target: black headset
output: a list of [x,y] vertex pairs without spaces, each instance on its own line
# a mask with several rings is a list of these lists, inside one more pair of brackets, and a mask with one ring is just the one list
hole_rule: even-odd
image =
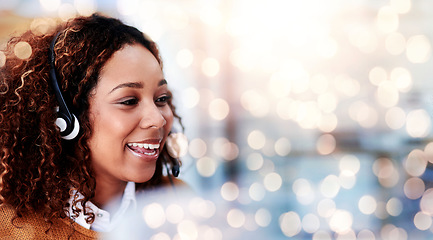
[[68,108],[61,92],[57,78],[57,75],[55,65],[55,56],[54,47],[60,32],[59,32],[52,41],[50,45],[49,59],[50,65],[50,69],[49,73],[52,84],[53,89],[59,105],[57,111],[57,118],[55,123],[59,128],[61,137],[66,140],[71,140],[75,139],[78,135],[80,130],[80,126],[79,122],[77,118]]

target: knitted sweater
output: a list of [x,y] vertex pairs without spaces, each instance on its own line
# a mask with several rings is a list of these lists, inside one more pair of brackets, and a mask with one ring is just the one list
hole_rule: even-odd
[[[22,240],[33,239],[51,239],[55,240],[70,239],[74,240],[83,239],[96,239],[100,237],[96,231],[87,229],[67,218],[63,219],[54,219],[52,225],[46,222],[43,217],[36,213],[29,213],[21,218],[16,217],[15,210],[10,206],[4,204],[0,204],[0,240],[18,239]],[[176,186],[186,186],[183,181],[175,178],[173,181]],[[162,180],[162,186],[167,186],[169,183],[169,179],[165,176]],[[170,188],[166,190],[172,189]]]
[[63,219],[57,219],[53,220],[53,224],[51,225],[44,220],[41,216],[35,213],[30,213],[20,218],[14,218],[16,215],[14,209],[6,205],[0,205],[0,240],[7,239],[20,239],[24,240],[31,239],[51,239],[55,240],[64,239],[98,239],[98,233],[87,229],[74,222],[69,218]]

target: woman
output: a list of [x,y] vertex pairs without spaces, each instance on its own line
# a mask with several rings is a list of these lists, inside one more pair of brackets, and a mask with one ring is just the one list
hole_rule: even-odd
[[[10,40],[4,53],[7,57],[5,65],[1,67],[0,98],[0,237],[58,239],[96,238],[99,232],[111,231],[122,218],[125,211],[135,206],[134,192],[167,184],[169,178],[163,174],[163,164],[171,165],[177,172],[178,161],[170,156],[166,144],[175,117],[179,120],[171,101],[171,93],[162,72],[162,64],[156,45],[139,31],[115,19],[95,14],[89,17],[78,17],[59,26],[50,34],[36,35],[29,31]],[[14,48],[18,42],[27,42],[33,48],[30,58],[21,59],[14,55]]]

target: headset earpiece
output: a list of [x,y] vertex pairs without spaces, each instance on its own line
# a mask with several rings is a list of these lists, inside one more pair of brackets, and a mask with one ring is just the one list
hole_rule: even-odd
[[175,159],[175,164],[173,164],[171,171],[171,172],[174,177],[178,177],[180,172],[180,165],[178,159]]
[[80,127],[79,122],[77,118],[74,114],[70,112],[63,97],[60,89],[58,83],[55,65],[55,58],[54,47],[60,32],[54,37],[50,45],[49,59],[50,63],[50,70],[49,74],[54,92],[59,105],[57,109],[57,118],[55,123],[59,128],[61,137],[66,140],[71,140],[77,137],[79,133]]

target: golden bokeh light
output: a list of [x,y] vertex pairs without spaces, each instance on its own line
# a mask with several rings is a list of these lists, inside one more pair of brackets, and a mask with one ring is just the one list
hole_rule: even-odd
[[52,11],[50,12],[57,10],[61,4],[61,0],[39,0],[40,4],[44,10],[48,11]]
[[405,68],[401,67],[397,67],[393,69],[392,70],[390,74],[390,80],[395,83],[395,85],[400,92],[407,92],[411,90],[412,89],[413,81],[412,76],[409,70]]
[[247,141],[249,146],[253,149],[258,150],[264,147],[266,142],[266,138],[262,131],[258,130],[253,130],[248,134]]
[[258,153],[252,153],[247,157],[246,164],[248,169],[252,171],[255,171],[261,169],[264,164],[264,160],[262,155]]
[[397,198],[390,198],[386,204],[386,209],[389,215],[394,216],[398,216],[402,213],[403,209],[403,205],[401,201]]
[[374,213],[377,218],[382,220],[388,218],[389,216],[389,215],[386,210],[386,203],[383,201],[377,201],[377,205],[375,213]]
[[330,114],[324,114],[322,115],[318,124],[318,129],[323,132],[326,133],[328,133],[332,132],[337,128],[338,124],[338,119],[336,115],[332,113]]
[[388,108],[396,106],[399,100],[399,93],[397,88],[393,82],[389,81],[384,81],[379,85],[376,93],[376,97],[378,101],[378,103],[384,107]]
[[229,113],[230,109],[230,107],[228,103],[224,99],[218,98],[216,99],[215,99],[210,102],[208,112],[211,117],[216,120],[222,120],[226,118]]
[[320,192],[324,197],[329,198],[334,198],[339,193],[341,186],[340,187],[340,182],[338,177],[334,175],[329,175],[325,177],[320,184]]
[[341,158],[339,162],[339,167],[340,171],[348,171],[353,173],[354,174],[358,173],[360,169],[360,160],[354,155],[350,154],[347,154],[342,157]]
[[272,220],[272,215],[268,210],[264,208],[259,208],[255,214],[254,219],[255,217],[255,222],[261,227],[268,227]]
[[210,177],[214,175],[218,167],[218,162],[212,158],[208,157],[201,157],[203,158],[199,158],[196,162],[196,167],[199,174],[204,177]]
[[431,216],[433,216],[433,205],[431,204],[433,200],[433,189],[431,188],[429,188],[429,189],[425,191],[420,201],[420,208],[422,211],[422,212]]
[[383,68],[378,66],[376,66],[369,71],[369,79],[372,84],[376,86],[379,86],[380,84],[388,79],[388,75],[387,71]]
[[407,236],[407,232],[404,229],[396,227],[395,225],[391,224],[386,224],[386,225],[382,227],[380,234],[381,239],[395,239],[408,240]]
[[142,213],[144,220],[149,227],[154,229],[159,227],[163,225],[166,221],[166,217],[165,212],[163,206],[158,203],[152,203],[143,208]]
[[375,235],[372,231],[367,229],[364,229],[360,231],[359,232],[357,235],[358,240],[374,240],[376,239]]
[[326,155],[330,154],[335,151],[336,145],[336,141],[334,137],[330,134],[322,134],[318,139],[316,144],[317,148],[317,152],[322,155]]
[[340,186],[345,189],[351,189],[355,186],[356,182],[356,176],[354,172],[348,170],[345,170],[341,171],[338,177],[340,182]]
[[342,94],[349,97],[353,97],[359,94],[360,90],[360,85],[358,81],[357,80],[345,75],[338,75],[334,80],[334,85],[337,90]]
[[220,64],[218,60],[214,58],[206,58],[202,63],[202,71],[205,75],[209,77],[213,77],[217,75],[219,73],[220,69]]
[[350,212],[343,210],[336,210],[329,219],[328,223],[331,229],[335,232],[341,234],[348,233],[346,232],[350,231],[353,223],[353,216]]
[[32,48],[29,43],[25,42],[19,42],[15,45],[14,50],[14,52],[15,56],[21,59],[27,59],[31,56],[32,52]]
[[424,148],[424,153],[426,157],[426,159],[430,162],[428,163],[433,163],[433,142],[429,142]]
[[332,113],[336,108],[338,103],[338,99],[336,95],[332,93],[328,92],[319,95],[317,100],[319,109],[326,113]]
[[312,239],[313,240],[331,240],[334,238],[332,238],[330,233],[324,230],[319,230],[313,234]]
[[238,228],[242,227],[245,223],[246,218],[245,215],[241,210],[237,209],[232,209],[228,212],[227,217],[227,222],[230,226],[234,228]]
[[197,239],[198,235],[198,227],[196,223],[191,220],[184,220],[177,225],[177,229],[180,239]]
[[378,120],[378,115],[377,111],[366,103],[362,101],[357,101],[353,103],[352,103],[350,107],[349,108],[349,116],[354,120],[359,123],[359,125],[365,128],[371,128],[375,126],[377,124]]
[[195,88],[193,87],[189,87],[182,91],[181,98],[182,96],[182,103],[184,107],[189,108],[193,108],[198,105],[198,104],[200,100],[200,95],[199,91]]
[[290,153],[291,149],[291,144],[290,140],[284,137],[281,137],[275,142],[274,147],[275,152],[280,156],[286,156]]
[[235,143],[231,142],[226,142],[221,146],[221,150],[220,154],[224,159],[229,161],[232,160],[236,159],[239,155],[239,148]]
[[295,180],[292,185],[292,191],[298,196],[306,196],[313,192],[311,184],[307,179],[301,178],[299,178]]
[[257,182],[251,185],[249,189],[249,197],[253,200],[259,202],[263,200],[266,194],[266,191],[264,187],[261,183],[257,183]]
[[97,4],[95,0],[74,0],[74,5],[76,10],[79,14],[80,15],[85,16],[89,16],[96,11],[97,7]]
[[385,6],[381,8],[380,7],[377,17],[376,21],[377,19],[376,25],[379,31],[383,32],[384,33],[389,33],[394,31],[398,29],[399,25],[399,17],[395,9],[389,6]]
[[77,12],[74,6],[75,5],[73,5],[69,3],[62,3],[58,9],[58,14],[60,18],[64,21],[66,21],[73,17],[77,16]]
[[50,18],[34,18],[30,25],[30,29],[32,32],[32,33],[36,35],[40,35],[45,34],[51,31],[55,26],[56,22],[54,19]]
[[368,215],[372,214],[376,211],[377,205],[376,199],[373,196],[369,195],[365,195],[361,197],[358,203],[358,207],[360,211],[364,214]]
[[207,151],[207,145],[203,140],[199,138],[194,138],[196,139],[192,139],[189,143],[189,153],[192,157],[196,158],[200,158],[206,155]]
[[266,175],[263,181],[264,186],[268,191],[273,192],[274,192],[280,189],[283,181],[281,176],[277,173],[273,172]]
[[358,48],[360,52],[367,53],[372,53],[377,50],[378,44],[378,40],[376,35],[372,30],[365,26],[359,25],[354,25],[356,26],[352,26],[351,30],[349,33],[349,39],[352,45],[353,45]]
[[423,194],[425,190],[425,184],[423,180],[417,177],[413,177],[408,179],[407,179],[404,185],[404,193],[407,198],[412,199],[416,199],[420,198]]
[[179,51],[176,56],[176,60],[179,66],[183,67],[181,68],[185,68],[190,67],[194,60],[194,56],[192,52],[188,49],[183,49]]
[[216,211],[216,206],[214,202],[198,197],[192,198],[189,202],[188,208],[190,213],[195,216],[203,218],[210,218],[215,215]]
[[390,188],[396,185],[397,184],[399,179],[400,179],[400,175],[391,159],[387,158],[379,158],[374,161],[372,168],[373,172],[377,177],[380,184],[384,187]]
[[417,229],[424,231],[429,229],[432,225],[432,216],[424,213],[422,212],[418,212],[414,217],[414,224]]
[[220,191],[222,197],[227,201],[232,201],[236,200],[239,196],[239,189],[238,187],[235,183],[231,182],[227,182],[223,184]]
[[[258,117],[264,117],[269,111],[269,101],[266,97],[254,90],[246,90],[241,96],[241,97],[240,101],[243,108],[250,112],[253,116]],[[287,107],[286,105],[285,108]]]
[[403,53],[406,47],[406,40],[402,33],[396,32],[392,32],[386,37],[385,46],[386,49],[390,54],[395,55],[399,55]]
[[402,108],[398,107],[392,107],[386,111],[385,118],[386,123],[389,128],[395,130],[402,128],[405,125],[406,121],[406,114],[404,110]]
[[280,216],[279,221],[280,227],[285,236],[290,237],[292,237],[298,234],[301,230],[301,220],[299,216],[296,212],[290,211],[285,213],[284,213]]
[[336,204],[334,200],[327,198],[321,200],[320,201],[317,206],[317,213],[323,218],[328,218],[332,216],[337,209],[336,208]]
[[430,41],[426,36],[422,35],[417,35],[409,38],[407,42],[406,49],[406,55],[409,61],[413,63],[423,63],[430,59],[431,55],[431,46]]
[[309,233],[313,233],[317,232],[320,228],[320,220],[315,214],[309,213],[302,218],[302,227],[305,232]]
[[279,71],[272,74],[268,84],[268,88],[271,95],[280,98],[288,96],[290,94],[291,86],[291,82],[286,79],[290,76],[286,76],[285,77],[284,72]]
[[415,177],[420,176],[425,172],[427,166],[427,162],[428,162],[424,153],[424,152],[418,149],[416,149],[411,151],[404,162],[404,166],[407,173],[410,175]]
[[170,236],[167,233],[163,232],[159,232],[155,234],[149,239],[152,240],[171,240]]
[[431,118],[429,114],[423,109],[417,109],[411,111],[407,114],[406,121],[406,130],[407,132],[411,137],[418,138],[426,137],[429,133],[431,129]]
[[183,220],[185,216],[185,212],[183,208],[180,205],[176,204],[173,203],[168,206],[165,211],[166,213],[166,218],[168,222],[175,224],[177,224]]

